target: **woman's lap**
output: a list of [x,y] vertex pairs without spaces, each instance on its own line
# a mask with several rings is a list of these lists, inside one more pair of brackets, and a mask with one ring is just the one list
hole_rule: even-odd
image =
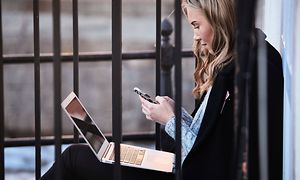
[[[100,180],[109,180],[113,179],[113,174],[114,168],[112,164],[102,163],[99,161],[87,145],[72,145],[66,149],[63,153],[61,157],[61,168],[62,179],[87,179],[91,180],[95,179]],[[131,179],[129,180],[140,179],[174,179],[174,175],[169,173],[165,173],[156,171],[146,170],[145,169],[122,166],[121,171],[122,169],[122,179],[124,180]],[[54,178],[54,173],[56,172],[55,168],[56,164],[54,164],[48,172],[41,178],[45,180]]]

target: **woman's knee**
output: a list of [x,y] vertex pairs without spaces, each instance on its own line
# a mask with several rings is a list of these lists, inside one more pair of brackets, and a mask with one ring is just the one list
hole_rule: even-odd
[[62,154],[63,157],[67,157],[70,158],[75,157],[79,155],[86,154],[84,153],[89,153],[91,151],[88,146],[89,145],[79,144],[73,144],[71,145],[66,148]]
[[82,144],[71,144],[71,145],[67,147],[64,151],[64,153],[72,153],[76,152],[85,151],[89,149],[88,145]]
[[84,161],[86,158],[87,157],[93,156],[93,154],[87,145],[81,144],[72,144],[66,148],[62,154],[62,160],[64,165],[68,167],[74,168],[75,167],[79,164],[83,162],[80,161]]

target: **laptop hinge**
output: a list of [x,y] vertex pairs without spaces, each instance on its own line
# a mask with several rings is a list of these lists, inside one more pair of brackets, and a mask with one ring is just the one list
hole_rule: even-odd
[[112,145],[110,142],[108,149],[107,147],[105,151],[105,152],[102,158],[104,157],[105,159]]

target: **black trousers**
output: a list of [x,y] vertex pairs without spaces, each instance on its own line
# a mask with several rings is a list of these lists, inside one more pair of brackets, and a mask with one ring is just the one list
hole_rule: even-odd
[[[58,162],[55,162],[51,168],[42,176],[42,180],[54,180],[58,172],[61,180],[66,180],[70,179],[75,180],[111,180],[115,177],[113,175],[114,169],[113,164],[101,163],[87,145],[78,144],[69,146],[62,154]],[[123,166],[121,167],[122,175],[122,180],[149,180],[160,180],[158,179],[170,180],[175,178],[175,175],[171,173],[167,173],[137,168]]]

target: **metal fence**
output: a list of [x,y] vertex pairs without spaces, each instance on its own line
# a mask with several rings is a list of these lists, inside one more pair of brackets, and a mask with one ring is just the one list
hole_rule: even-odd
[[[112,103],[112,112],[113,126],[112,137],[107,138],[113,140],[116,145],[115,179],[121,179],[120,162],[120,144],[122,140],[150,139],[155,140],[156,145],[156,149],[161,149],[160,138],[160,125],[156,124],[156,134],[133,134],[123,136],[121,131],[122,117],[122,78],[121,74],[122,70],[122,61],[126,60],[143,59],[156,59],[156,94],[171,94],[170,72],[172,64],[169,60],[175,57],[175,80],[176,91],[175,95],[177,113],[177,117],[181,116],[181,57],[193,57],[192,51],[181,51],[181,14],[180,1],[175,1],[175,47],[172,47],[169,42],[169,37],[173,31],[166,19],[161,26],[161,0],[156,0],[156,51],[132,52],[127,53],[121,51],[122,31],[122,4],[121,0],[112,0],[112,54],[91,54],[79,55],[78,41],[78,0],[72,0],[73,14],[73,55],[62,55],[61,50],[60,18],[61,14],[60,9],[60,0],[52,0],[53,32],[53,54],[47,56],[40,53],[39,4],[39,0],[33,0],[33,18],[34,50],[33,56],[11,56],[7,57],[3,56],[2,14],[0,10],[0,106],[0,179],[5,179],[5,170],[4,163],[5,159],[4,152],[4,147],[35,146],[35,176],[38,180],[41,176],[41,146],[55,144],[55,160],[58,161],[61,153],[61,144],[83,141],[79,137],[78,133],[74,128],[74,137],[64,137],[62,133],[62,117],[60,105],[61,101],[61,65],[65,62],[73,62],[73,91],[79,96],[79,61],[89,62],[112,61]],[[29,138],[16,138],[13,140],[5,140],[4,129],[4,106],[3,65],[8,64],[23,64],[30,63],[34,64],[34,103],[35,125],[35,137]],[[54,103],[54,137],[45,139],[41,136],[41,118],[40,63],[53,63],[54,93],[53,99]],[[181,179],[181,155],[180,128],[177,128],[177,138],[176,165],[177,179]],[[163,42],[169,46],[161,47],[161,31],[165,32]],[[165,72],[162,78],[161,74],[161,66],[170,68],[162,69]],[[171,57],[163,54],[160,52],[171,53]],[[2,9],[2,1],[0,1],[0,9]],[[177,123],[177,127],[182,126]],[[166,58],[163,61],[162,57]]]

